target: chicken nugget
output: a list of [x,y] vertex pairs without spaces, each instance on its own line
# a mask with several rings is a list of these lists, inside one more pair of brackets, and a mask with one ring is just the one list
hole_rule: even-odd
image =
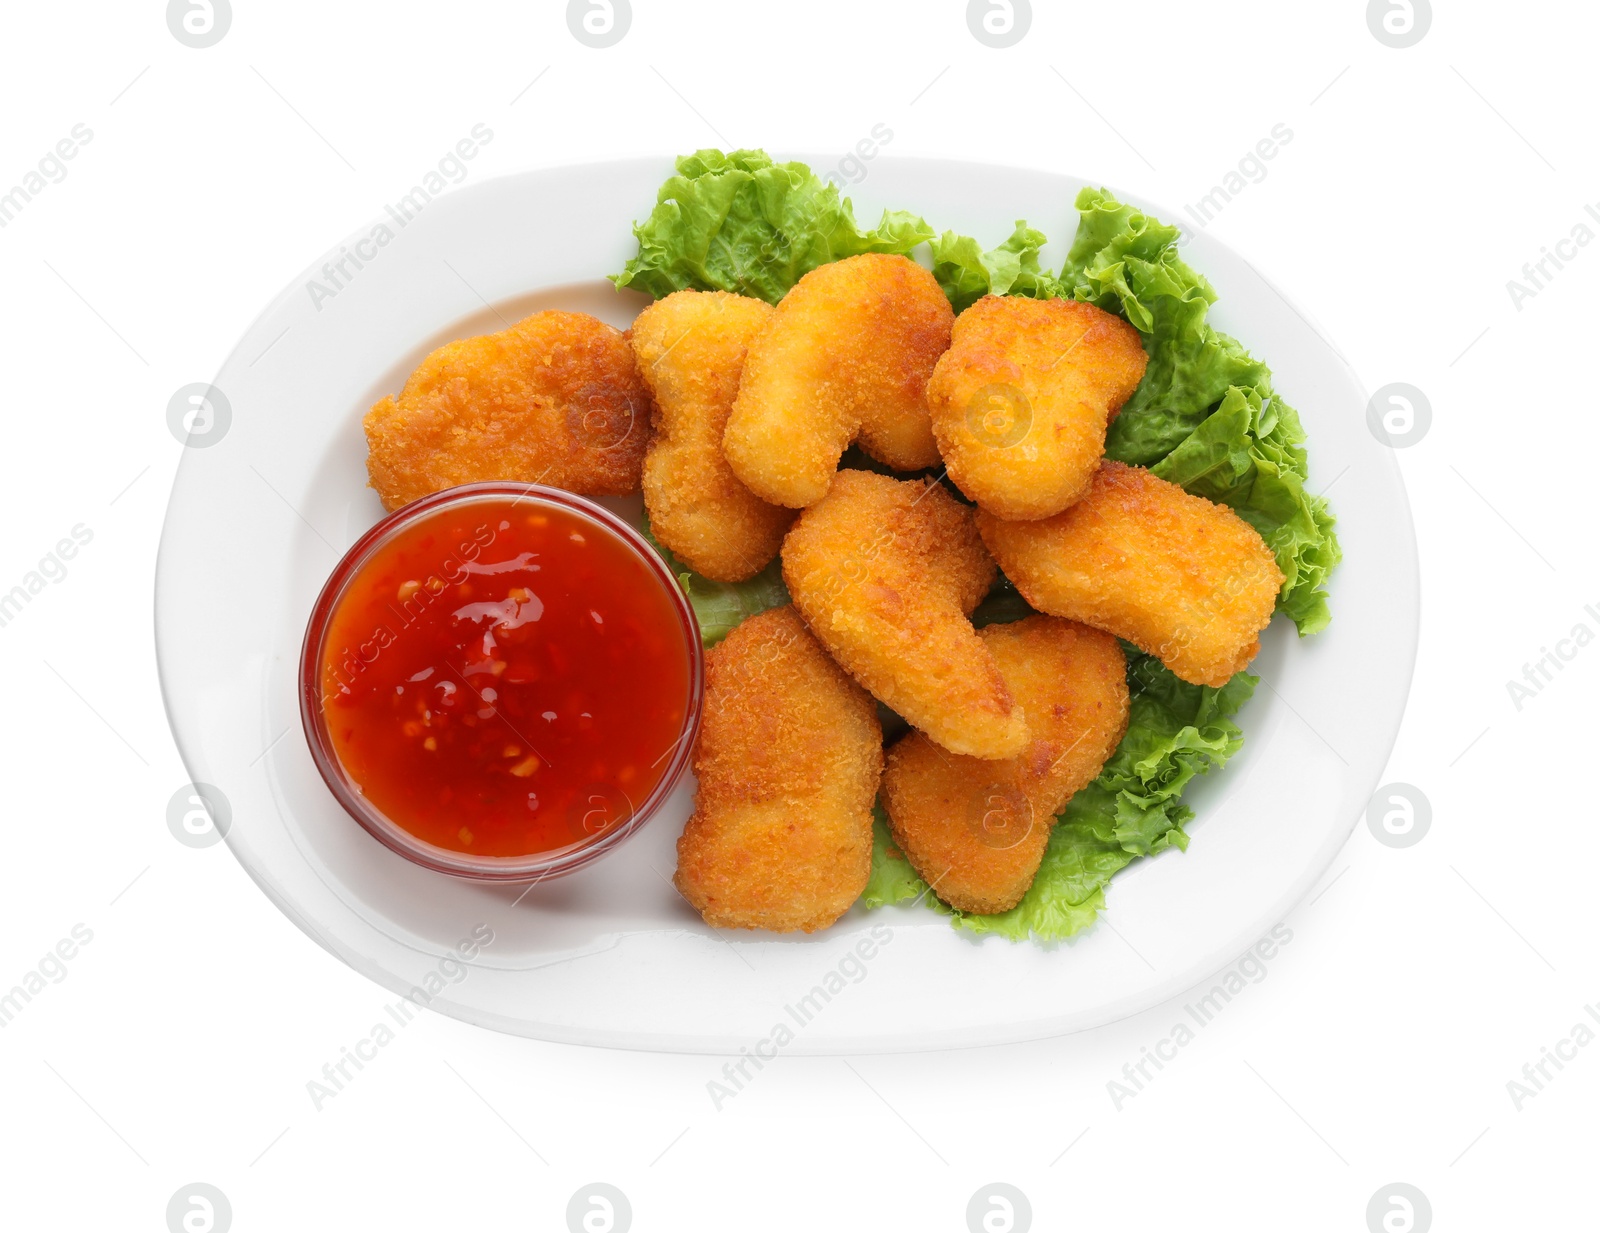
[[802,277],[780,302],[764,330],[751,343],[737,397],[724,434],[724,451],[737,476],[757,495],[770,502],[796,508],[811,506],[826,494],[844,450],[855,440],[873,458],[896,470],[917,470],[939,462],[926,402],[926,384],[940,355],[948,348],[954,313],[931,273],[899,255],[864,254],[817,267]]
[[653,397],[652,433],[643,463],[642,488],[653,535],[691,569],[710,579],[732,583],[747,580],[773,559],[794,516],[793,510],[765,503],[740,482],[723,457],[721,436],[738,387],[748,344],[774,311],[765,301],[728,293],[685,290],[669,295],[641,313],[629,333],[639,374]]
[[1269,624],[1284,577],[1262,536],[1233,510],[1191,494],[1141,468],[1105,460],[1100,466],[1086,497],[1053,518],[1032,522],[1005,521],[980,511],[978,523],[983,539],[1012,583],[1033,608],[1114,633],[1156,657],[1184,681],[1218,688],[1250,662],[1259,649],[1259,632]]
[[783,575],[796,607],[818,639],[841,665],[880,701],[949,750],[987,759],[1019,755],[1027,742],[1027,725],[999,670],[968,618],[993,583],[996,570],[976,531],[972,513],[939,484],[897,480],[864,470],[840,471],[827,497],[801,514],[781,549]]
[[1070,300],[987,295],[965,310],[955,321],[951,346],[936,365],[927,393],[935,437],[952,481],[984,510],[1005,519],[1039,519],[1059,513],[1085,494],[1104,451],[1107,423],[1138,387],[1148,361],[1136,328],[1090,304]]
[[864,891],[871,866],[873,804],[882,770],[882,733],[873,700],[830,659],[791,606],[783,606],[748,618],[707,654],[704,712],[693,764],[699,781],[694,810],[677,845],[676,888],[711,926],[811,932],[835,922]]
[[445,488],[482,481],[538,482],[590,495],[624,495],[637,492],[648,430],[649,395],[636,373],[630,346],[621,332],[587,314],[549,311],[534,314],[501,332],[458,340],[430,353],[408,378],[398,398],[384,398],[365,416],[370,483],[390,510]]
[[1055,818],[1071,796],[1095,778],[1126,732],[1130,702],[1122,650],[1112,635],[1054,617],[1035,615],[1014,623],[989,626],[979,632],[1018,703],[1027,710],[1030,740],[1021,756],[998,762],[947,754],[920,732],[909,733],[890,748],[881,791],[893,838],[918,873],[943,901],[960,910],[988,914],[1012,909],[1031,886],[1042,859]]

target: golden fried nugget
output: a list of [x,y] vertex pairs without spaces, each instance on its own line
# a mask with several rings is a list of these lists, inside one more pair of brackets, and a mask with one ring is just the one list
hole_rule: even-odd
[[1015,623],[992,625],[979,632],[1018,703],[1027,711],[1030,741],[1020,756],[1000,762],[945,753],[920,732],[909,733],[890,749],[881,789],[893,839],[939,898],[957,909],[988,914],[1010,910],[1032,885],[1057,815],[1073,794],[1093,780],[1124,736],[1130,715],[1124,656],[1115,636],[1050,616],[1031,616]]
[[694,810],[679,841],[675,886],[711,926],[809,932],[828,926],[845,913],[865,888],[871,865],[872,808],[882,768],[882,734],[873,700],[828,657],[791,606],[750,616],[707,654],[705,704],[693,765],[699,781]]
[[549,311],[534,314],[501,332],[458,340],[429,354],[407,380],[398,398],[383,398],[365,417],[370,482],[389,510],[452,486],[484,481],[539,482],[589,495],[625,495],[638,491],[649,417],[649,396],[634,368],[631,348],[621,332],[587,314]]
[[940,461],[929,420],[925,391],[936,362],[949,345],[954,313],[931,273],[898,254],[863,254],[818,267],[802,277],[780,302],[766,328],[751,343],[738,394],[723,437],[725,453],[736,474],[758,497],[797,509],[815,504],[826,494],[844,450],[856,440],[871,457],[898,471],[934,466]]
[[1268,625],[1284,578],[1271,551],[1254,528],[1231,509],[1193,495],[1143,469],[1106,460],[1097,471],[1089,495],[1060,514],[1037,522],[1008,522],[980,512],[977,521],[985,542],[1010,580],[1033,608],[1114,633],[1161,660],[1174,674],[1191,683],[1220,686],[1249,663],[1259,649],[1259,631]]
[[1054,515],[1085,495],[1104,451],[1107,424],[1138,386],[1148,361],[1136,328],[1090,304],[1069,300],[987,295],[965,310],[955,321],[951,346],[936,365],[927,393],[935,437],[952,481],[984,510],[1005,519],[1037,519]]
[[783,575],[796,607],[820,642],[851,675],[887,706],[949,750],[987,759],[1019,755],[1027,742],[1027,725],[996,664],[967,618],[994,582],[995,568],[976,531],[972,512],[936,483],[897,480],[864,470],[839,471],[828,496],[802,513],[782,546]]
[[642,312],[629,332],[639,373],[654,398],[652,432],[643,463],[642,486],[652,531],[659,541],[695,572],[719,582],[743,582],[773,559],[794,516],[794,511],[762,501],[738,480],[722,454],[722,434],[738,388],[749,340],[761,329],[774,310],[762,300],[725,293],[685,290],[669,295]]

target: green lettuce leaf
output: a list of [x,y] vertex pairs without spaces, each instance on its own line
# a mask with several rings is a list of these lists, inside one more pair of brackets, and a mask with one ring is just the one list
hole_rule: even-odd
[[[930,895],[928,902],[951,917],[954,927],[977,934],[996,934],[1014,941],[1060,942],[1088,927],[1105,906],[1104,891],[1112,876],[1136,859],[1189,843],[1184,827],[1194,814],[1180,800],[1192,778],[1224,765],[1243,747],[1242,732],[1232,718],[1251,695],[1259,678],[1241,672],[1220,689],[1186,684],[1154,659],[1128,647],[1129,654],[1130,722],[1126,736],[1095,780],[1072,797],[1056,821],[1037,876],[1022,900],[1007,913],[984,915],[956,911]],[[921,897],[929,889],[895,846],[880,815],[876,821],[872,871],[864,901],[869,908]]]
[[1237,341],[1213,329],[1205,320],[1216,295],[1208,282],[1184,262],[1176,249],[1180,231],[1115,200],[1105,192],[1086,188],[1078,195],[1079,226],[1060,278],[1067,294],[1129,320],[1142,334],[1149,360],[1142,384],[1112,423],[1106,448],[1109,457],[1147,467],[1166,455],[1204,420],[1230,386],[1253,386],[1270,379],[1266,366],[1253,359]]
[[781,562],[776,559],[755,576],[741,583],[726,583],[710,580],[687,568],[653,536],[647,514],[641,516],[641,533],[663,558],[685,591],[698,622],[704,647],[709,648],[717,644],[743,620],[764,610],[790,603],[790,597],[781,575]]
[[633,286],[657,299],[681,289],[724,290],[776,303],[801,276],[819,265],[866,252],[906,254],[935,235],[921,218],[905,212],[885,212],[877,228],[863,232],[856,223],[850,201],[803,163],[774,163],[763,151],[739,150],[728,154],[709,148],[676,160],[677,173],[659,189],[657,204],[646,221],[633,227],[640,251],[612,281],[619,287]]
[[1085,188],[1076,199],[1081,221],[1060,278],[1068,294],[1125,317],[1142,333],[1149,360],[1144,380],[1108,430],[1107,456],[1150,469],[1190,491],[1231,506],[1264,536],[1286,578],[1277,603],[1304,636],[1323,629],[1329,618],[1324,583],[1341,556],[1328,504],[1308,492],[1305,434],[1296,411],[1273,392],[1270,370],[1234,339],[1211,326],[1206,318],[1217,295],[1207,281],[1183,261],[1177,250],[1179,231],[1098,190]]
[[[886,816],[880,804],[873,806],[873,857],[868,882],[861,898],[863,905],[869,909],[897,904],[926,894],[928,888],[893,842],[888,830]],[[945,907],[936,900],[931,900],[939,908]]]
[[1306,491],[1304,473],[1303,431],[1292,407],[1255,389],[1229,388],[1219,407],[1170,453],[1151,468],[1153,473],[1203,497],[1231,506],[1260,533],[1274,553],[1285,578],[1277,604],[1304,636],[1322,630],[1330,620],[1324,583],[1342,556],[1334,530],[1334,520],[1325,500]]
[[933,270],[936,279],[958,313],[986,294],[1008,294],[1042,298],[1058,297],[1064,294],[1061,283],[1048,272],[1041,269],[1039,253],[1047,241],[1046,235],[1018,219],[1012,236],[995,248],[983,251],[975,239],[948,230],[932,242]]

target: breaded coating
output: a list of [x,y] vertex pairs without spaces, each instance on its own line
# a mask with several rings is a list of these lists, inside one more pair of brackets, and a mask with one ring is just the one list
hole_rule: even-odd
[[370,482],[389,511],[445,488],[482,481],[538,482],[590,495],[624,495],[637,492],[648,431],[649,395],[636,373],[630,346],[621,332],[587,314],[550,311],[533,314],[502,332],[457,340],[429,354],[407,380],[398,398],[383,398],[365,417]]
[[751,343],[740,387],[724,436],[724,451],[737,476],[757,495],[770,502],[796,508],[812,506],[827,493],[843,451],[855,440],[873,458],[898,471],[936,466],[939,457],[929,420],[925,387],[939,357],[949,346],[954,313],[932,275],[907,257],[885,254],[863,254],[818,267],[802,277],[777,306],[768,325]]
[[977,520],[985,542],[1010,580],[1033,608],[1114,633],[1154,656],[1185,681],[1219,687],[1249,663],[1259,649],[1259,632],[1268,625],[1284,578],[1271,551],[1254,528],[1231,509],[1193,495],[1143,469],[1107,460],[1098,468],[1089,495],[1057,516],[1036,522],[1005,521],[981,512]]
[[957,909],[988,915],[1014,907],[1031,885],[1042,860],[1055,817],[1074,793],[1094,779],[1125,733],[1130,715],[1125,658],[1115,637],[1074,622],[1038,615],[1010,624],[991,625],[979,632],[1017,701],[1027,712],[1031,740],[1021,756],[1003,761],[987,761],[945,753],[919,732],[908,733],[890,749],[881,791],[893,839],[937,896]]
[[844,674],[812,636],[794,609],[786,605],[748,618],[707,654],[704,712],[693,764],[698,780],[695,808],[679,841],[675,886],[713,927],[812,932],[832,924],[855,902],[866,886],[871,864],[872,808],[882,769],[882,732],[872,698]]
[[897,480],[864,470],[840,471],[827,497],[801,514],[782,548],[783,575],[797,609],[832,656],[880,701],[949,750],[984,758],[1004,758],[1018,755],[1027,743],[1027,725],[999,670],[967,618],[995,581],[995,567],[976,531],[972,513],[937,483]]
[[794,511],[762,501],[737,479],[722,453],[722,434],[739,385],[749,340],[763,327],[774,310],[762,300],[725,293],[687,290],[671,294],[643,311],[629,332],[639,374],[653,397],[652,431],[643,464],[642,489],[653,535],[688,567],[709,579],[732,583],[747,580],[775,558]]
[[955,321],[951,346],[936,366],[927,394],[934,434],[951,480],[984,510],[1004,519],[1039,519],[1059,513],[1085,494],[1104,452],[1107,423],[1138,387],[1148,361],[1136,328],[1095,306],[1070,300],[987,295],[966,309]]

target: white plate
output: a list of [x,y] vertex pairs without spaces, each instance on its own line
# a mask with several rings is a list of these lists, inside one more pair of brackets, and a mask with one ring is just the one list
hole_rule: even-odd
[[[1285,916],[1325,870],[1375,790],[1401,718],[1416,651],[1419,588],[1411,517],[1394,455],[1368,432],[1360,383],[1312,325],[1241,257],[1202,233],[1184,251],[1221,293],[1214,320],[1273,365],[1278,390],[1302,412],[1310,437],[1313,490],[1331,485],[1346,559],[1332,582],[1332,628],[1304,642],[1278,617],[1254,666],[1265,682],[1241,716],[1246,749],[1226,770],[1195,786],[1191,849],[1137,862],[1109,888],[1107,922],[1055,949],[965,936],[924,907],[853,912],[828,931],[808,937],[712,932],[670,887],[675,838],[689,809],[689,787],[643,832],[593,868],[527,892],[433,875],[379,846],[337,806],[315,771],[296,716],[296,657],[311,604],[339,556],[382,512],[366,481],[361,415],[434,347],[547,307],[583,310],[624,327],[647,301],[602,282],[634,252],[629,224],[647,215],[670,163],[644,160],[527,173],[437,198],[372,255],[334,295],[315,302],[307,284],[372,226],[316,262],[266,309],[222,367],[215,384],[231,403],[231,428],[212,446],[186,450],[171,498],[157,569],[157,645],[169,717],[192,780],[219,786],[232,804],[227,844],[260,886],[297,925],[356,969],[397,993],[446,980],[432,1007],[476,1024],[547,1040],[679,1051],[736,1052],[789,1029],[786,1053],[834,1053],[964,1046],[1040,1037],[1103,1024],[1166,1000],[1217,972]],[[997,244],[1022,217],[1051,234],[1057,266],[1075,227],[1077,178],[1025,170],[882,157],[854,199],[867,225],[888,205]],[[482,925],[494,942],[461,968],[446,958]]]

